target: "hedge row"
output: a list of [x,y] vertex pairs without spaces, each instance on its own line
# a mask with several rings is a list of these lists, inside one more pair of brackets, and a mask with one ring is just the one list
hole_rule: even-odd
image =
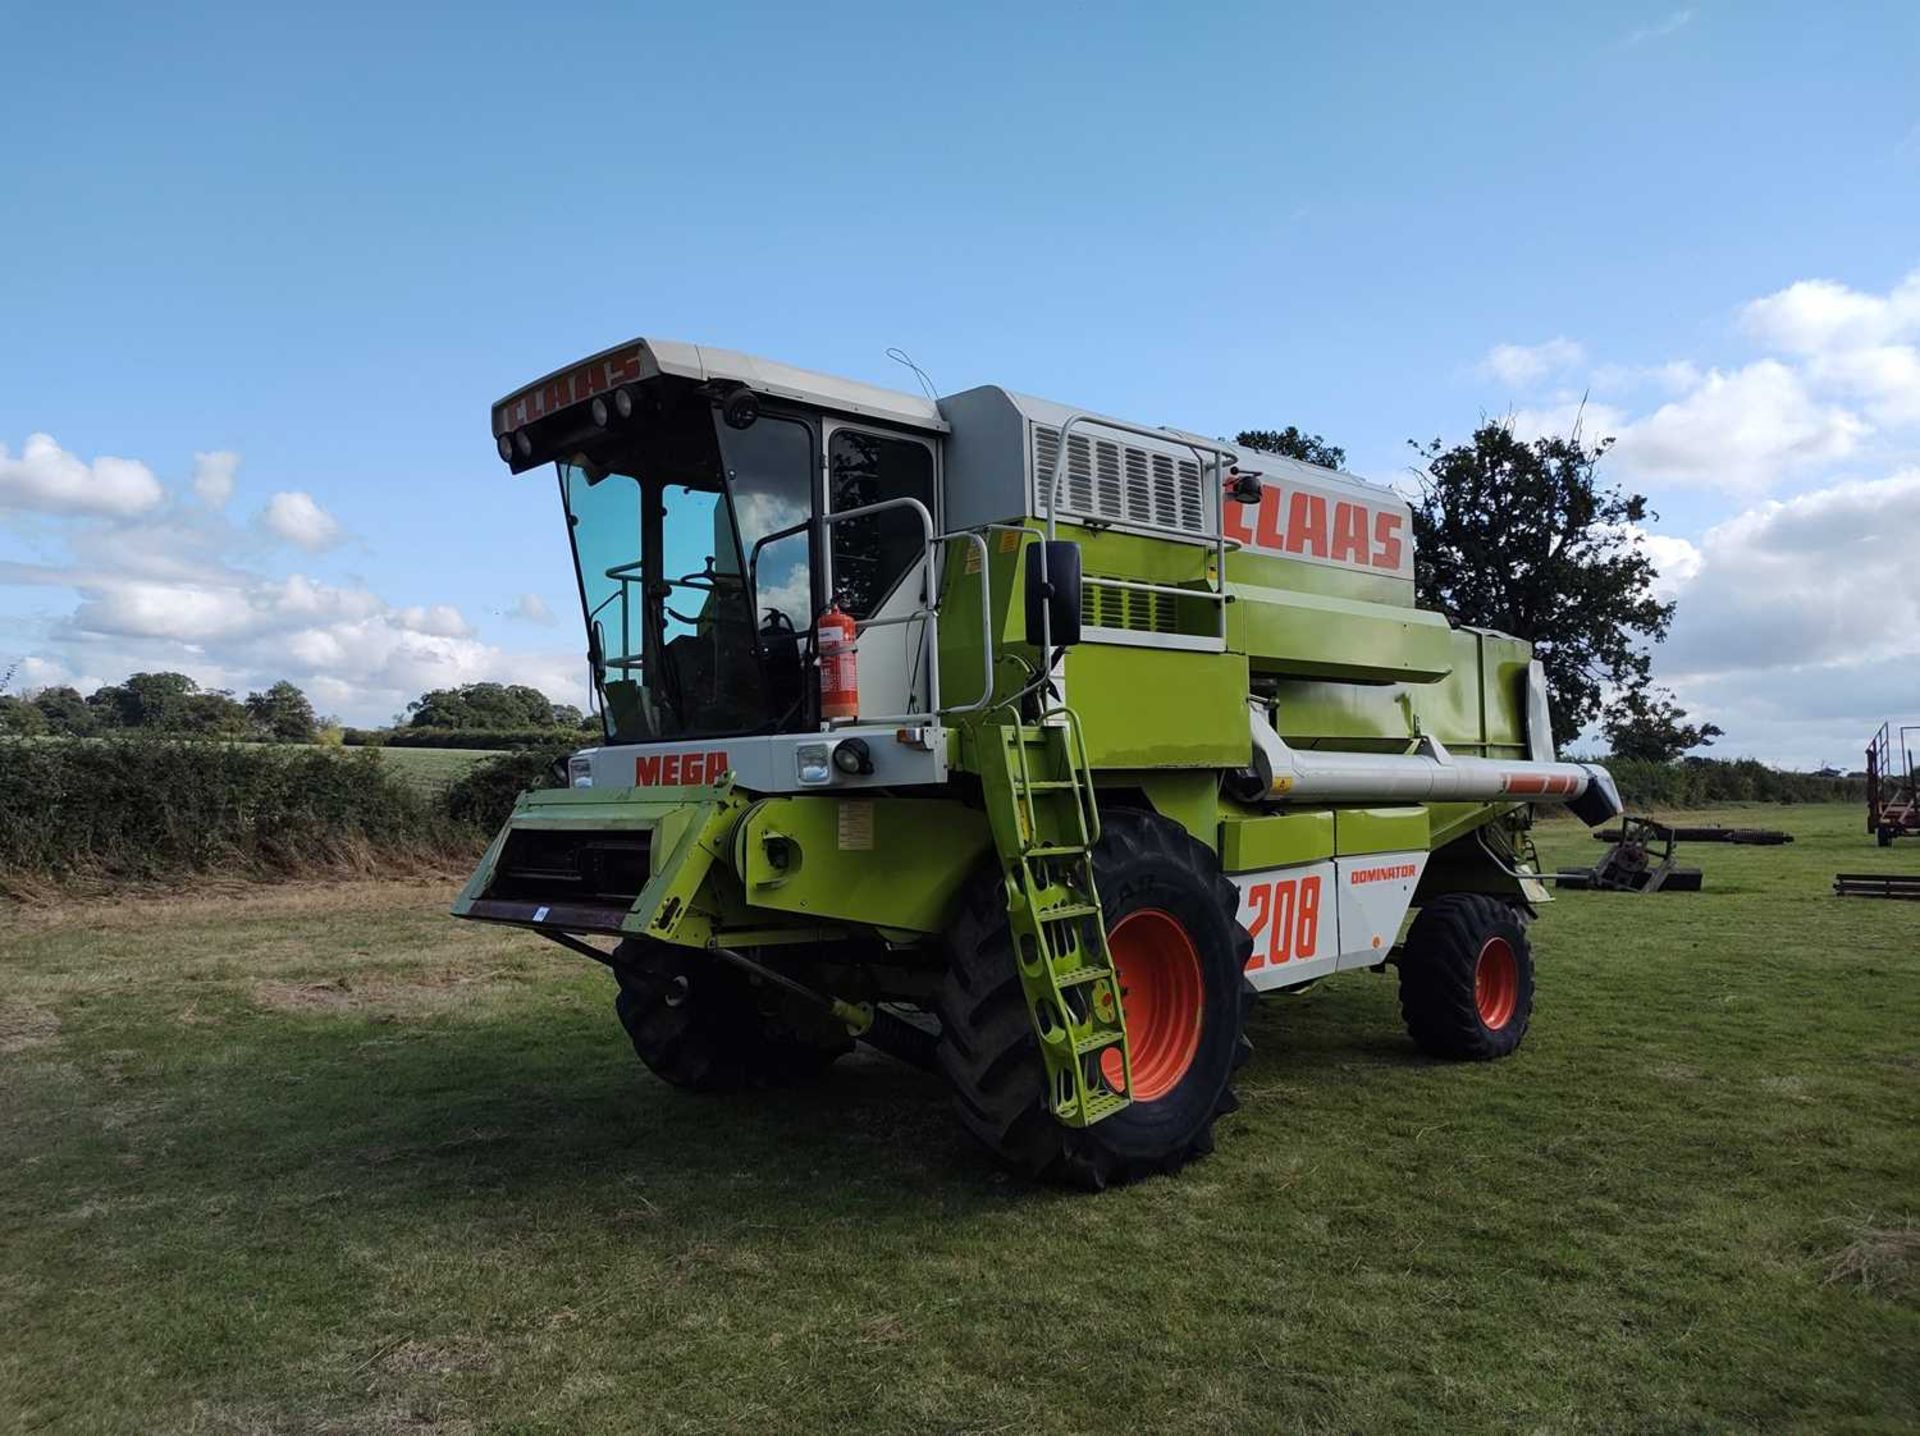
[[441,795],[422,793],[391,770],[378,753],[121,736],[87,743],[0,739],[0,893],[22,894],[40,882],[148,880],[214,873],[266,877],[316,871],[381,872],[468,861],[503,820],[519,791],[544,784],[553,753],[511,753],[483,760]]
[[[467,860],[503,822],[520,792],[552,782],[552,764],[579,745],[546,731],[541,745],[484,758],[439,794],[423,793],[395,774],[376,752],[128,736],[88,741],[0,740],[0,893],[23,890],[38,881],[76,878],[121,881],[210,873],[270,875],[316,870],[380,871]],[[1698,760],[1669,764],[1605,759],[1629,808],[1679,808],[1743,802],[1799,803],[1862,800],[1861,780],[1782,772],[1752,760]]]
[[1755,760],[1691,759],[1673,763],[1602,757],[1595,760],[1607,766],[1628,809],[1701,807],[1748,802],[1787,804],[1829,802],[1865,802],[1864,779],[1831,777],[1777,770]]
[[570,744],[574,749],[595,742],[595,734],[582,730],[542,728],[500,730],[433,728],[423,727],[392,729],[344,729],[343,740],[346,746],[506,750],[549,748]]

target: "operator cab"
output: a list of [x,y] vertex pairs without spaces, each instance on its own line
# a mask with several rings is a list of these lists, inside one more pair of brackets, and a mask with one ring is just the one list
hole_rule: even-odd
[[[553,462],[568,523],[597,696],[610,744],[637,744],[819,732],[818,618],[835,604],[857,621],[890,620],[862,635],[863,710],[892,715],[928,706],[930,657],[912,614],[927,604],[929,522],[938,532],[940,417],[906,396],[695,346],[639,340],[534,384],[496,405],[492,417],[501,454],[517,472]],[[916,501],[929,519],[907,505],[834,523],[829,516],[897,498]]]

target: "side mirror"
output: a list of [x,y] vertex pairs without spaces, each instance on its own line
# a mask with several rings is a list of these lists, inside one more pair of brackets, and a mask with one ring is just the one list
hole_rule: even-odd
[[1077,542],[1044,540],[1029,549],[1026,566],[1025,619],[1027,644],[1038,647],[1048,640],[1056,650],[1081,641],[1082,588],[1081,554]]

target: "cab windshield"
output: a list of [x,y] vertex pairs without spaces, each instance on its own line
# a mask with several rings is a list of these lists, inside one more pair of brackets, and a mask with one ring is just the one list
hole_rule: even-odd
[[602,447],[599,457],[558,466],[588,628],[589,649],[609,739],[639,741],[781,731],[806,723],[801,643],[817,608],[811,559],[815,439],[811,426],[798,419],[765,413],[747,428],[731,428],[703,404],[696,424]]

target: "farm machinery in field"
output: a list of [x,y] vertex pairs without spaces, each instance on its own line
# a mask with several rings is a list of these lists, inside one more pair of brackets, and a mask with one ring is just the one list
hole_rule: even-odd
[[603,740],[570,758],[567,787],[525,794],[454,905],[458,917],[525,926],[613,968],[618,1017],[648,1068],[683,1089],[729,1090],[804,1080],[863,1040],[944,1073],[964,1127],[1021,1171],[1092,1187],[1177,1168],[1211,1148],[1215,1118],[1231,1110],[1251,1001],[1343,972],[1397,965],[1404,1020],[1415,1043],[1438,1058],[1507,1056],[1527,1033],[1534,989],[1527,921],[1547,895],[1529,858],[1532,804],[1565,805],[1592,824],[1620,815],[1612,779],[1598,766],[1555,761],[1543,672],[1524,641],[1450,623],[1415,606],[1410,509],[1397,493],[1347,475],[988,387],[927,399],[702,346],[638,339],[556,372],[494,405],[491,431],[513,473],[552,466],[571,539]]
[[1906,725],[1896,728],[1890,722],[1882,725],[1866,749],[1867,829],[1882,847],[1890,846],[1896,837],[1920,835],[1920,766],[1916,765],[1910,735],[1920,733],[1920,725]]

